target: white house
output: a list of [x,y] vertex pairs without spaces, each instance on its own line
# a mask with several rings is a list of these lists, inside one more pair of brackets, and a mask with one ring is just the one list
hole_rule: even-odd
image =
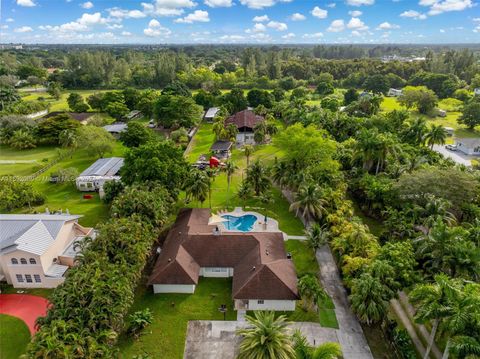
[[98,160],[85,170],[77,177],[76,182],[77,189],[81,191],[95,191],[100,190],[106,181],[119,180],[121,178],[119,174],[120,170],[123,165],[123,158],[115,157],[110,158],[102,158]]
[[252,110],[247,108],[247,109],[236,113],[231,116],[225,120],[225,126],[233,125],[237,128],[238,132],[236,136],[236,141],[237,145],[253,144],[255,143],[254,136],[254,132],[255,126],[264,121],[265,121],[264,116],[256,115]]
[[285,250],[282,232],[219,232],[215,225],[209,225],[210,209],[196,209],[184,209],[180,212],[163,245],[148,282],[153,288],[154,293],[194,293],[200,277],[232,277],[232,297],[236,310],[267,310],[294,311],[297,298],[298,300],[297,278],[294,266]]
[[402,95],[403,91],[400,89],[398,89],[390,88],[387,94],[387,96],[392,97],[397,97]]
[[467,155],[480,156],[480,139],[476,138],[456,138],[455,143],[457,147],[457,149]]
[[0,278],[16,288],[53,288],[62,283],[69,268],[73,266],[75,257],[78,251],[76,243],[81,241],[87,236],[94,237],[94,229],[84,227],[78,224],[79,215],[59,214],[0,214]]
[[213,121],[215,117],[219,111],[220,109],[217,107],[210,107],[205,113],[204,117],[205,121],[209,122],[213,122]]

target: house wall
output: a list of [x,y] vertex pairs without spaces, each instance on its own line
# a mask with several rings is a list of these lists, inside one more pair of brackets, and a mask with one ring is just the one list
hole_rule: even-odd
[[218,268],[208,267],[204,267],[200,269],[200,271],[199,275],[205,277],[225,278],[234,276],[233,275],[233,268]]
[[186,284],[154,284],[153,286],[153,290],[155,294],[162,293],[178,293],[193,294],[195,290],[195,284],[190,284],[192,285]]
[[458,150],[468,155],[480,155],[480,146],[473,148],[467,146],[460,142],[457,142],[457,146]]
[[240,144],[253,144],[255,143],[254,138],[254,133],[252,132],[247,132],[243,133],[237,133],[236,138],[236,142]]
[[285,311],[294,311],[296,306],[296,300],[263,300],[263,303],[259,303],[260,299],[248,299],[248,310],[262,310]]
[[54,258],[58,258],[68,246],[75,237],[76,235],[74,229],[74,221],[69,221],[71,222],[66,222],[58,234],[55,242],[51,244],[49,248],[41,255],[41,262],[43,267],[43,271],[46,272],[50,267],[53,263]]

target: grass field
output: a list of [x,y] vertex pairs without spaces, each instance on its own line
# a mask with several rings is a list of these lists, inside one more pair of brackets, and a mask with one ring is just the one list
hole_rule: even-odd
[[57,100],[49,95],[48,93],[44,92],[39,92],[29,93],[21,92],[22,96],[22,100],[27,101],[31,101],[38,100],[39,97],[42,97],[49,105],[49,112],[60,111],[65,111],[70,110],[67,103],[67,99],[70,93],[77,93],[81,95],[85,100],[91,95],[95,93],[105,92],[109,90],[72,90],[70,91],[66,91],[62,92],[61,99]]
[[22,320],[8,315],[0,314],[0,359],[18,359],[25,351],[30,339],[30,333],[28,327]]
[[[57,156],[58,152],[55,147],[49,146],[44,146],[26,150],[16,150],[4,145],[0,145],[0,175],[15,175],[24,176],[32,174],[46,165],[51,160]],[[20,161],[20,163],[7,164],[2,161]]]

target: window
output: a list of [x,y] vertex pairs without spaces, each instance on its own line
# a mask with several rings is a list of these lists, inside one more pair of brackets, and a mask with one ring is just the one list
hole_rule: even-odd
[[213,268],[209,268],[209,271],[213,272],[222,273],[227,272],[228,270],[227,268],[215,267],[211,267]]
[[22,283],[24,282],[23,277],[21,274],[16,274],[16,276],[17,282]]
[[258,299],[257,304],[264,304],[264,300],[259,300]]
[[32,276],[30,274],[26,274],[25,277],[27,283],[31,283],[33,282],[32,280]]
[[27,264],[27,262],[25,258],[21,258],[20,262],[22,263],[20,264]]
[[15,258],[11,258],[11,262],[13,265],[17,265],[18,264],[18,260]]
[[29,260],[30,264],[35,265],[36,264],[36,260],[34,258],[30,258]]
[[41,280],[40,275],[36,274],[35,273],[34,278],[35,282],[37,283],[41,283]]

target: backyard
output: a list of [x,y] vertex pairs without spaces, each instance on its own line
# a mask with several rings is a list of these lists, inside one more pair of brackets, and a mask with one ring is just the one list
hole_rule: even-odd
[[10,315],[0,314],[0,359],[18,359],[25,351],[30,339],[30,333],[26,324],[21,320]]

